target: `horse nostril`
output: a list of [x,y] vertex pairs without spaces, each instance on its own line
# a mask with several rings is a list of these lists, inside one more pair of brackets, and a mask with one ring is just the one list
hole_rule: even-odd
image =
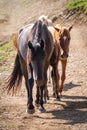
[[64,55],[62,53],[61,57],[64,58]]

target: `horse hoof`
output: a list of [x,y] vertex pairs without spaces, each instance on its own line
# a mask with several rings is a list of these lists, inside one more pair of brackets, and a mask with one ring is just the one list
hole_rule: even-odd
[[35,113],[35,109],[27,109],[27,113],[31,114]]
[[44,107],[39,106],[39,112],[41,113],[45,113],[46,111]]

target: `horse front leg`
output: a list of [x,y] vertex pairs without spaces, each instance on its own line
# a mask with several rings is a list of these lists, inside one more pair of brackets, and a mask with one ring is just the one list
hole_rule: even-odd
[[39,88],[40,87],[36,86],[36,98],[35,103],[36,107],[39,107],[39,101],[40,95]]
[[[43,98],[44,98],[44,103],[46,103],[46,97],[49,101],[48,91],[47,88],[47,84],[43,89],[44,90],[39,89],[41,88],[37,86],[36,89],[36,97],[35,104],[37,108],[38,106],[39,108],[40,102],[42,107],[42,103],[41,103]],[[43,96],[41,99],[41,93]],[[44,92],[42,92],[42,91],[43,91]]]
[[59,92],[62,93],[63,89],[64,83],[66,76],[66,70],[67,60],[61,60],[62,68],[61,83],[59,88]]
[[32,92],[34,83],[33,74],[33,70],[31,64],[29,64],[27,68],[28,70],[28,83],[27,88],[28,100],[27,107],[27,111],[29,114],[33,114],[35,111],[34,107],[33,102]]
[[40,89],[40,100],[39,104],[40,102],[39,108],[39,112],[41,112],[41,113],[46,111],[43,105],[44,104],[43,97],[44,86],[41,86]]

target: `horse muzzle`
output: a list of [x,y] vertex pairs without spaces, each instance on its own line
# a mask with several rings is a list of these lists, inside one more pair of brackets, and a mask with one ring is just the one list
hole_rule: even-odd
[[68,53],[66,52],[62,52],[64,53],[60,56],[60,60],[66,60],[68,57]]

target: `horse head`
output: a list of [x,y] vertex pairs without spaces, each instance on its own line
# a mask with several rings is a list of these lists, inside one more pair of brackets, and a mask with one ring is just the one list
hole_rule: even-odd
[[[70,26],[68,29],[67,27],[63,27],[59,24],[58,24],[54,27],[56,28],[54,32],[54,35],[56,42],[60,44],[60,53],[61,51],[60,58],[62,60],[67,59],[69,54],[69,48],[71,36],[70,38],[70,32],[73,26]],[[58,29],[60,30],[57,30]]]
[[31,37],[33,38],[29,39],[28,44],[29,50],[31,57],[31,63],[34,73],[35,79],[37,86],[42,86],[44,83],[44,75],[43,77],[44,73],[44,70],[45,66],[44,68],[45,60],[45,42],[42,37],[42,32],[43,34],[42,30],[43,26],[42,28],[42,22],[40,21],[38,21],[33,27],[31,31],[31,35],[32,35]]
[[45,55],[44,48],[44,42],[42,39],[41,42],[34,45],[32,44],[34,43],[29,41],[28,44],[28,46],[31,51],[31,62],[34,72],[35,76],[35,80],[38,86],[40,86],[44,83],[42,82],[43,80],[43,74],[44,68],[43,70],[44,66],[44,59]]
[[70,32],[72,28],[72,26],[68,27],[70,28],[63,27],[61,32],[60,39],[61,53],[61,59],[63,59],[63,60],[68,58],[69,54],[69,48],[71,36],[70,38]]

